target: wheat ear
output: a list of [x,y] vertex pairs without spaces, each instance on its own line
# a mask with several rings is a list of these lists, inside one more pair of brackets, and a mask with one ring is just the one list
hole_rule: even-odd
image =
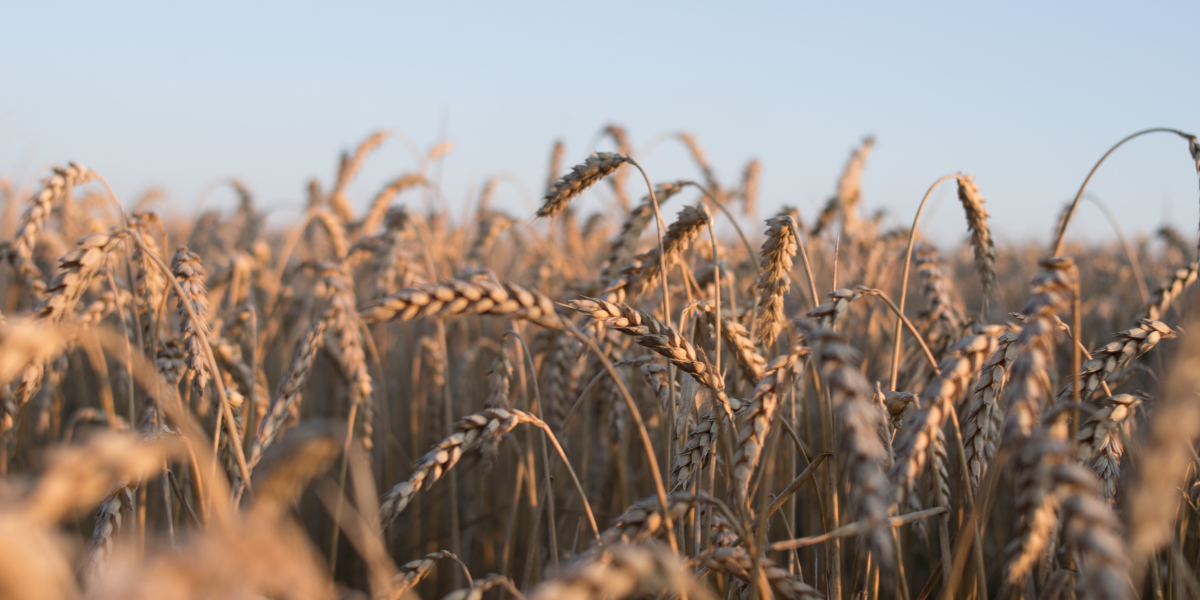
[[598,152],[589,157],[585,162],[574,167],[572,171],[560,179],[545,195],[542,206],[537,212],[537,217],[552,217],[562,212],[573,199],[600,180],[616,171],[620,166],[629,160],[627,156],[614,153]]

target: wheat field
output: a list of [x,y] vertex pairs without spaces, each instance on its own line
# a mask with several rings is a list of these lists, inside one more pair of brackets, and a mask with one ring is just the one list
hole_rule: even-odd
[[[543,200],[535,214],[508,214],[490,201],[501,178],[489,179],[464,211],[451,211],[429,172],[451,149],[435,144],[416,171],[398,175],[370,198],[353,198],[348,191],[365,161],[394,135],[382,130],[342,155],[330,180],[311,180],[303,219],[270,228],[251,190],[234,180],[237,208],[188,216],[165,207],[153,193],[129,198],[88,167],[68,162],[25,190],[3,179],[3,317],[0,333],[0,599],[654,598],[917,599],[1200,598],[1200,338],[1189,290],[1200,269],[1191,233],[1164,227],[1152,236],[1088,232],[1112,243],[1064,243],[1090,174],[1042,244],[996,245],[982,189],[971,174],[935,174],[921,206],[939,186],[956,186],[964,228],[929,236],[962,242],[938,248],[923,236],[920,209],[910,227],[892,228],[863,210],[861,183],[874,140],[856,146],[821,212],[759,214],[759,162],[750,159],[738,181],[718,181],[696,136],[673,137],[695,160],[695,180],[662,181],[634,160],[624,128],[609,124],[601,134],[617,148],[573,163],[559,142],[552,146]],[[1136,132],[1173,135],[1182,168],[1200,167],[1197,138],[1174,129]],[[604,202],[601,214],[581,215],[577,198]]]

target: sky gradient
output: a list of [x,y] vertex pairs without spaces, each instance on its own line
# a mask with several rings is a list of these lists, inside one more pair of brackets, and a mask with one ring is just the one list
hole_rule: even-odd
[[[809,219],[831,193],[849,152],[865,134],[878,139],[862,183],[864,207],[886,209],[893,224],[908,223],[925,189],[940,176],[960,170],[976,175],[1000,241],[1047,240],[1062,203],[1071,198],[1096,159],[1115,141],[1139,129],[1162,126],[1200,132],[1200,81],[1193,69],[1200,3],[1005,3],[1003,7],[884,3],[625,3],[308,2],[78,3],[0,1],[0,81],[0,175],[30,185],[54,165],[75,159],[103,173],[127,201],[151,186],[162,186],[175,206],[187,211],[216,181],[240,177],[280,219],[295,217],[309,177],[331,182],[338,155],[379,127],[402,131],[425,149],[437,141],[443,120],[456,149],[445,162],[441,185],[456,208],[489,175],[510,174],[524,185],[502,187],[496,201],[521,218],[533,213],[553,140],[565,140],[568,164],[612,146],[597,135],[609,121],[626,126],[637,149],[672,131],[692,131],[705,146],[720,180],[733,186],[748,158],[763,162],[761,213],[765,216],[783,203],[796,204]],[[1127,234],[1151,232],[1165,221],[1194,237],[1198,210],[1197,178],[1184,141],[1161,133],[1131,142],[1108,161],[1088,188],[1114,211]],[[384,181],[414,168],[406,147],[393,140],[370,160],[351,193],[361,207]],[[680,146],[665,142],[641,158],[654,181],[700,177]],[[921,228],[939,242],[957,242],[967,231],[949,185]],[[1109,226],[1095,207],[1083,207],[1072,235],[1111,240]],[[206,206],[229,206],[233,195],[222,189],[207,195]],[[584,209],[602,208],[593,194]]]

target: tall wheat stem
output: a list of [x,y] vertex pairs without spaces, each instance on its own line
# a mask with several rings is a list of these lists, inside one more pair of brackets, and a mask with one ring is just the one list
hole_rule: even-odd
[[[932,184],[926,192],[919,205],[910,230],[903,272],[901,280],[901,291],[898,304],[899,312],[902,316],[905,307],[907,287],[912,255],[918,222],[925,206],[934,189],[943,182],[949,179],[957,178],[958,173],[943,176]],[[901,336],[902,318],[898,317],[894,330],[894,340],[891,364],[891,376],[889,389],[895,390],[897,385],[899,365],[899,356],[901,344]]]

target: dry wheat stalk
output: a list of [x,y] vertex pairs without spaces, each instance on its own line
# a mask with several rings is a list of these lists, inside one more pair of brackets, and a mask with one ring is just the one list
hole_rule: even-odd
[[385,495],[380,510],[381,517],[386,521],[392,521],[404,510],[415,495],[428,483],[436,482],[443,473],[456,465],[463,453],[472,449],[487,439],[502,435],[514,429],[518,424],[534,422],[533,416],[520,410],[486,409],[481,412],[469,415],[455,424],[455,433],[440,442],[418,460],[414,471],[407,480],[396,485]]
[[866,544],[884,572],[888,572],[895,567],[895,547],[891,536],[889,510],[889,484],[882,468],[889,455],[877,433],[884,425],[884,415],[871,402],[872,389],[857,367],[860,360],[858,352],[845,343],[842,337],[828,329],[819,329],[811,337],[814,349],[815,361],[837,409],[837,420],[840,436],[839,458],[843,463],[846,477],[849,483],[849,513],[854,520],[866,522],[870,527],[865,534]]
[[797,250],[797,240],[793,234],[795,223],[789,216],[768,218],[767,238],[760,249],[762,257],[756,284],[758,296],[757,315],[757,326],[755,340],[768,348],[772,347],[785,322],[784,311],[784,299],[790,288],[788,275],[793,265],[792,258]]
[[1129,435],[1127,431],[1129,419],[1134,416],[1136,407],[1141,403],[1142,398],[1128,394],[1118,394],[1100,401],[1100,408],[1081,425],[1077,437],[1079,447],[1077,455],[1078,461],[1089,466],[1103,482],[1104,496],[1114,506],[1120,477],[1120,463],[1124,450],[1123,438]]
[[939,436],[952,406],[958,403],[966,392],[971,381],[983,361],[996,350],[998,328],[992,327],[964,338],[950,348],[939,366],[941,374],[923,393],[924,399],[919,410],[912,414],[905,425],[904,434],[896,450],[896,460],[889,477],[893,483],[896,494],[896,503],[901,503],[912,493],[917,479],[921,475],[928,452]]
[[551,329],[564,329],[563,320],[554,312],[554,304],[542,293],[511,283],[496,283],[483,279],[467,280],[451,279],[439,284],[426,284],[403,290],[381,299],[375,304],[361,311],[361,316],[367,323],[402,322],[425,317],[446,318],[470,314],[479,314],[526,320]]
[[1026,324],[1015,343],[1017,356],[1012,366],[1003,404],[1006,417],[1002,441],[1004,445],[1017,442],[1030,435],[1036,423],[1041,400],[1048,391],[1046,369],[1052,357],[1053,336],[1057,328],[1055,315],[1068,309],[1078,282],[1078,270],[1071,259],[1059,257],[1039,260],[1040,272],[1031,283],[1032,293],[1022,312]]
[[1182,294],[1190,285],[1196,281],[1200,270],[1200,262],[1194,262],[1189,267],[1177,269],[1173,274],[1171,278],[1163,282],[1157,289],[1152,292],[1150,299],[1144,306],[1137,316],[1137,320],[1145,319],[1160,320],[1170,306],[1172,302]]
[[[1082,387],[1080,398],[1086,402],[1101,384],[1118,371],[1127,367],[1132,361],[1148,352],[1157,345],[1160,340],[1175,338],[1175,333],[1164,323],[1143,318],[1140,326],[1125,330],[1115,334],[1119,341],[1111,342],[1102,348],[1092,353],[1092,358],[1082,365],[1079,376]],[[1057,397],[1057,402],[1067,401],[1072,397],[1073,384],[1069,381]]]
[[18,274],[24,286],[38,299],[44,295],[45,285],[41,278],[41,273],[34,262],[33,253],[37,240],[56,204],[60,204],[72,188],[90,181],[96,176],[89,168],[70,162],[66,168],[53,168],[54,174],[42,180],[42,189],[30,199],[17,227],[15,236],[8,248],[8,260]]
[[987,221],[989,214],[984,206],[985,202],[972,175],[959,175],[957,179],[958,187],[958,196],[966,214],[968,226],[971,233],[971,244],[973,248],[976,267],[980,275],[983,287],[983,292],[986,297],[995,279],[995,255],[994,246]]
[[678,215],[676,221],[669,226],[662,243],[662,255],[657,246],[637,257],[642,264],[628,281],[628,289],[632,295],[639,295],[659,282],[661,270],[665,266],[668,270],[679,260],[682,254],[701,233],[708,222],[708,214],[699,208],[691,206],[685,206]]
[[997,338],[997,347],[981,368],[966,411],[961,416],[961,426],[970,481],[973,490],[978,488],[985,468],[992,458],[998,441],[1003,415],[999,404],[1008,369],[1016,358],[1017,347],[1013,345],[1019,336],[1018,332],[1006,331]]
[[598,152],[587,158],[584,163],[574,167],[571,172],[561,178],[545,195],[543,205],[537,212],[538,217],[552,217],[562,212],[570,201],[600,180],[616,171],[620,166],[629,160],[627,156],[614,153]]
[[[187,376],[191,377],[198,392],[203,393],[212,375],[205,360],[201,339],[209,337],[210,329],[208,321],[209,305],[208,292],[205,285],[206,273],[198,256],[183,246],[179,246],[171,262],[172,272],[184,293],[184,297],[178,299],[180,322],[179,330],[187,350]],[[185,305],[190,306],[198,320],[193,321]]]

